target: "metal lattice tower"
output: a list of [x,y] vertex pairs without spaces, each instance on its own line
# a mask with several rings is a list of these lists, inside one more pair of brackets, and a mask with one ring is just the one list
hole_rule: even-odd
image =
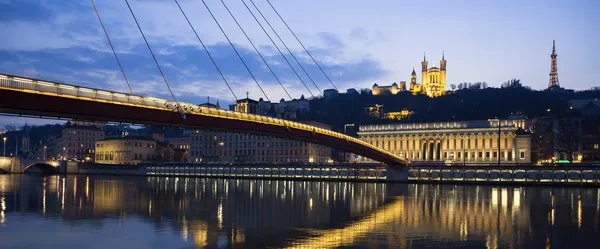
[[553,48],[551,56],[551,71],[549,75],[550,77],[548,88],[556,88],[560,87],[559,82],[557,70],[557,56],[555,46],[555,42],[553,39]]

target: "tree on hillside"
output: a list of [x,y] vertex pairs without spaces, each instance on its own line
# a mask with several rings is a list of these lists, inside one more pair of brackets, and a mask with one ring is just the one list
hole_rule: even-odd
[[554,129],[553,139],[554,137],[553,149],[561,155],[565,155],[567,160],[571,163],[573,162],[573,153],[579,151],[580,142],[581,138],[581,129],[580,120],[575,118],[560,118],[554,121]]
[[512,79],[508,81],[503,83],[501,86],[501,88],[519,88],[523,87],[520,81],[520,79]]
[[450,87],[453,92],[456,88],[456,85],[454,84],[450,84]]
[[595,86],[593,87],[592,87],[588,90],[593,91],[599,91],[600,93],[600,86]]

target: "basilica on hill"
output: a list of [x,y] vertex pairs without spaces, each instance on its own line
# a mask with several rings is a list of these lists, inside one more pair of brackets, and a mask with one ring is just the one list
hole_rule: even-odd
[[399,92],[408,90],[414,94],[425,94],[430,97],[438,97],[444,94],[446,89],[446,61],[442,52],[442,57],[439,68],[434,65],[432,67],[428,67],[428,62],[425,56],[421,64],[422,84],[417,83],[417,76],[414,67],[411,76],[411,80],[407,90],[406,81],[401,81],[400,84],[394,83],[390,86],[380,86],[375,83],[372,88],[372,94],[377,95],[390,94],[395,95]]

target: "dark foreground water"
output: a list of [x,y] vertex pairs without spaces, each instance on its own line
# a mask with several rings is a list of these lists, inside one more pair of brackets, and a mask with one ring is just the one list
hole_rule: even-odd
[[0,248],[257,248],[341,248],[600,248],[600,194],[598,189],[584,188],[509,187],[325,182],[249,180],[183,178],[141,178],[69,176],[38,177],[15,175],[0,175]]

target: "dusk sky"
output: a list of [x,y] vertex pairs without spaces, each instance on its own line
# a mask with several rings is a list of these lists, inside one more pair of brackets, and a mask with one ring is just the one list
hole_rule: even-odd
[[[406,1],[310,0],[294,1],[272,0],[273,4],[299,36],[340,90],[351,88],[369,88],[376,82],[380,85],[409,80],[414,65],[420,82],[420,64],[426,51],[430,66],[438,65],[443,50],[448,63],[447,84],[484,81],[495,87],[512,78],[521,79],[522,83],[536,89],[543,89],[548,85],[552,40],[556,40],[560,85],[566,88],[583,90],[600,85],[596,77],[597,60],[600,56],[599,1],[589,0],[557,1],[553,0],[507,1]],[[4,73],[124,92],[128,90],[89,0],[0,0],[0,72]],[[207,95],[223,104],[231,103],[233,98],[183,17],[173,0],[130,0],[131,5],[179,100],[192,103],[205,103]],[[96,0],[97,5],[135,93],[170,99],[167,89],[123,0]],[[207,45],[239,98],[244,97],[247,90],[254,99],[263,97],[200,0],[179,0],[200,36]],[[267,38],[240,0],[224,0],[282,80],[294,98],[310,95]],[[260,82],[271,100],[288,99],[224,8],[219,0],[205,0]],[[307,69],[321,90],[332,87],[313,64],[265,0],[253,0]],[[0,118],[0,124],[22,124],[23,119]],[[314,94],[319,93],[305,75],[301,74]]]

